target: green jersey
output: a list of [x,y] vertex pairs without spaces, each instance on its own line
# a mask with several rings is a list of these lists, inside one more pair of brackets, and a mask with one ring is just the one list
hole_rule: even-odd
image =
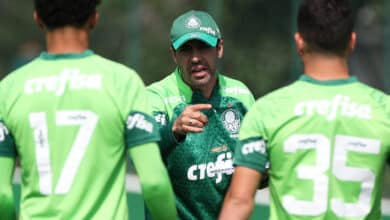
[[[214,89],[209,100],[205,99],[200,91],[193,92],[189,86],[183,81],[177,69],[176,71],[161,81],[148,86],[150,100],[156,120],[162,125],[160,132],[162,136],[160,145],[174,189],[179,216],[182,219],[217,219],[226,192],[233,172],[232,156],[238,137],[241,121],[248,108],[254,103],[253,95],[243,83],[225,76],[218,74],[218,84]],[[212,104],[212,109],[203,112],[208,118],[208,122],[202,133],[187,133],[185,141],[177,143],[172,132],[172,124],[188,104],[208,103]]]
[[266,170],[267,161],[270,166],[269,171],[271,199],[270,210],[270,219],[313,220],[372,220],[381,218],[381,205],[382,185],[385,165],[390,153],[390,101],[388,96],[381,92],[358,82],[355,77],[341,80],[327,81],[317,81],[305,75],[299,80],[260,99],[256,103],[250,110],[244,120],[240,134],[240,139],[244,143],[235,151],[235,165],[248,167],[262,172]]
[[[101,57],[88,50],[80,54],[52,54],[44,53],[30,63],[9,75],[0,83],[0,116],[8,129],[2,129],[2,134],[9,134],[7,139],[0,146],[0,156],[19,156],[22,170],[22,189],[20,213],[20,219],[127,219],[128,213],[126,200],[125,179],[125,161],[127,148],[159,140],[158,130],[153,129],[154,118],[148,115],[148,104],[145,98],[146,90],[142,81],[134,71],[124,66]],[[14,138],[14,146],[9,136]]]

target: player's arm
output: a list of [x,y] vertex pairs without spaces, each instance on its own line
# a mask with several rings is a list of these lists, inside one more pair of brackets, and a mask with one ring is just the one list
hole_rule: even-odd
[[227,193],[224,200],[223,207],[220,214],[219,219],[222,220],[240,220],[249,219],[253,209],[254,205],[254,198],[258,185],[261,180],[262,176],[260,172],[256,170],[249,168],[241,166],[237,166],[233,175],[231,184]]
[[12,189],[12,181],[14,170],[16,154],[16,148],[12,137],[9,131],[0,116],[0,213],[1,219],[16,219],[16,214],[14,206],[14,199]]
[[15,162],[15,158],[11,157],[1,157],[0,155],[0,207],[1,219],[16,219],[16,214],[14,206],[14,199],[12,189],[12,181],[14,169]]
[[161,158],[158,146],[154,143],[149,143],[130,148],[129,152],[139,177],[145,202],[151,215],[154,220],[168,220],[177,219],[174,196],[169,177]]
[[254,199],[256,191],[262,181],[266,177],[269,159],[268,160],[267,140],[264,134],[266,133],[261,120],[259,120],[259,115],[262,115],[255,103],[255,106],[250,109],[244,119],[240,131],[240,141],[237,146],[234,153],[234,161],[235,169],[229,189],[225,197],[223,207],[220,214],[219,219],[233,219],[237,220],[249,218],[254,206]]

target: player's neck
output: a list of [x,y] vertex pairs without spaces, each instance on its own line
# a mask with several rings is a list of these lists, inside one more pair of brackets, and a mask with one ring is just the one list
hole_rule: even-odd
[[46,36],[47,52],[50,53],[80,53],[88,49],[89,43],[89,35],[87,30],[83,29],[79,29],[71,27],[63,27],[65,28],[54,29],[56,30],[46,32]]
[[304,73],[309,76],[315,79],[320,80],[333,80],[344,79],[349,77],[349,71],[347,59],[343,57],[321,55],[315,54],[306,55],[303,59],[304,67]]

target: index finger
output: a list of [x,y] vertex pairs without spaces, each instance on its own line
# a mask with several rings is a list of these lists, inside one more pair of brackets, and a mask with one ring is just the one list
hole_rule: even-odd
[[194,104],[192,105],[191,105],[188,107],[192,109],[190,110],[197,111],[211,109],[212,107],[212,105],[210,104]]

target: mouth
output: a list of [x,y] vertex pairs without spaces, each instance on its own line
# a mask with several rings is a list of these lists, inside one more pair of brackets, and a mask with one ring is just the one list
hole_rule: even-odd
[[208,69],[206,67],[202,66],[193,66],[190,71],[191,75],[197,78],[202,78],[209,74]]

